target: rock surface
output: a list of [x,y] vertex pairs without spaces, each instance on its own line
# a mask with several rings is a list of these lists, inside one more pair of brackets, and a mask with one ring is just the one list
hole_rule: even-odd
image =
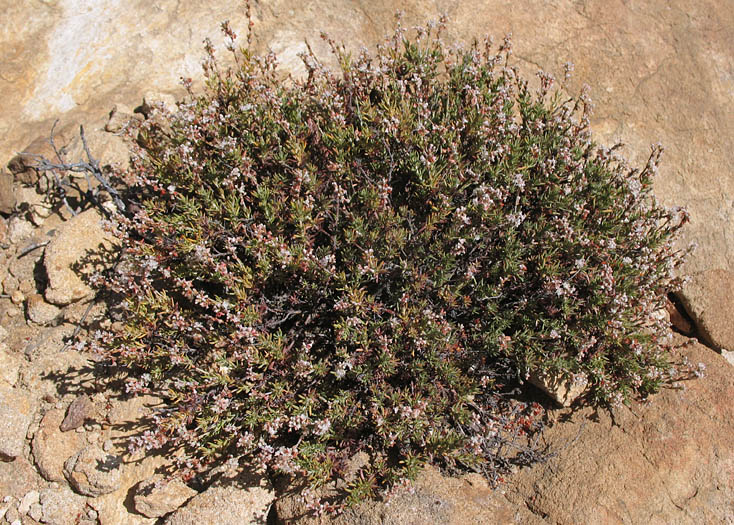
[[120,481],[121,461],[120,457],[109,454],[96,445],[89,445],[67,460],[64,465],[64,474],[74,489],[81,494],[95,497],[115,491],[120,487]]
[[26,307],[27,316],[32,321],[38,324],[48,324],[55,320],[60,315],[60,309],[54,305],[47,303],[41,294],[33,294],[27,298]]
[[681,300],[687,312],[695,323],[699,337],[706,343],[717,349],[734,350],[734,272],[727,271],[722,269],[714,269],[695,274],[680,293]]
[[584,375],[579,374],[572,377],[562,377],[557,374],[535,372],[530,375],[529,380],[532,384],[539,388],[555,401],[559,406],[568,407],[588,390],[588,378]]
[[71,491],[68,487],[62,487],[60,488],[49,488],[45,489],[40,492],[40,502],[42,510],[41,522],[51,525],[63,525],[77,523],[79,519],[84,513],[84,499],[80,496]]
[[40,473],[47,481],[64,481],[63,467],[66,461],[75,454],[85,445],[84,436],[74,432],[62,432],[59,427],[64,419],[64,411],[60,409],[52,409],[47,412],[42,419],[32,441],[32,453]]
[[6,343],[0,342],[0,379],[11,386],[15,385],[19,376],[20,362],[20,358],[10,351]]
[[63,433],[78,428],[84,424],[86,419],[90,417],[94,409],[94,405],[91,399],[88,395],[81,395],[76,397],[72,403],[69,406],[63,421],[60,426],[60,429]]
[[197,492],[186,485],[179,479],[175,479],[168,482],[163,482],[163,475],[156,475],[141,482],[135,493],[134,500],[135,510],[141,514],[151,518],[164,516],[176,510],[193,497],[197,495]]
[[529,509],[548,523],[675,523],[679,524],[726,523],[734,517],[734,442],[730,438],[734,428],[734,406],[730,401],[734,395],[734,376],[723,358],[704,346],[690,340],[680,351],[693,364],[700,362],[706,365],[706,377],[683,382],[684,390],[667,389],[652,398],[649,403],[615,410],[612,417],[604,412],[597,412],[598,421],[592,421],[593,410],[585,409],[572,415],[569,422],[554,425],[544,438],[560,453],[547,462],[522,471],[511,479],[507,495],[510,500]]
[[238,478],[228,480],[221,484],[215,484],[189,501],[186,505],[175,512],[165,520],[165,525],[198,525],[204,523],[217,523],[221,525],[252,525],[265,523],[271,504],[274,499],[274,492],[269,482],[258,476],[249,476],[245,474]]
[[0,169],[0,213],[9,214],[14,210],[16,203],[16,199],[13,175]]
[[436,524],[457,525],[521,524],[538,525],[547,523],[522,506],[513,504],[506,499],[501,491],[492,490],[481,475],[475,474],[454,478],[443,476],[434,468],[430,467],[423,471],[411,488],[400,488],[388,503],[367,503],[336,517],[316,517],[310,516],[301,499],[299,487],[290,487],[282,493],[275,503],[275,512],[278,524],[319,525],[403,525],[432,525]]
[[29,397],[20,391],[5,384],[0,384],[0,460],[10,460],[22,454],[28,429],[32,419],[34,408]]
[[44,265],[48,279],[48,286],[45,292],[46,299],[51,303],[62,306],[92,295],[92,290],[81,277],[88,277],[93,271],[101,269],[104,264],[104,257],[113,244],[110,235],[103,230],[100,224],[101,216],[97,210],[90,209],[74,217],[60,227],[57,235],[44,250]]
[[43,484],[36,471],[29,461],[21,455],[9,462],[0,461],[0,495],[14,497],[19,499],[28,492],[32,490],[39,490]]

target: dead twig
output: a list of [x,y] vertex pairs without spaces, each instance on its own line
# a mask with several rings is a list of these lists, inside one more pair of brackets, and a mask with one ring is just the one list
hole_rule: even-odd
[[[55,185],[49,191],[55,191],[61,201],[74,217],[81,210],[72,208],[67,199],[67,188],[71,188],[79,192],[86,200],[99,207],[107,215],[106,209],[102,208],[99,199],[100,187],[109,194],[120,212],[124,212],[126,207],[119,193],[109,182],[103,173],[98,160],[93,157],[88,146],[83,126],[80,126],[80,135],[83,147],[87,160],[73,163],[66,162],[61,151],[57,146],[54,139],[54,132],[58,119],[52,127],[49,140],[57,159],[56,163],[40,155],[25,153],[20,154],[36,159],[37,163],[33,168],[40,172],[51,173]],[[63,178],[58,175],[69,172],[83,174],[87,186],[85,191],[70,178]],[[99,187],[93,187],[91,177],[98,181]]]

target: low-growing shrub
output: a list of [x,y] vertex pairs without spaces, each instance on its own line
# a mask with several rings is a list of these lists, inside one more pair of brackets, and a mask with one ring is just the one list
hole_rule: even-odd
[[540,405],[511,402],[509,392],[535,371],[588,376],[590,403],[616,403],[656,392],[670,369],[657,318],[682,255],[671,248],[673,234],[686,220],[684,213],[662,209],[649,193],[661,149],[655,146],[647,164],[638,170],[591,140],[587,95],[566,99],[553,89],[553,77],[540,72],[538,91],[532,91],[511,64],[509,40],[494,51],[489,41],[461,49],[444,47],[435,28],[420,29],[410,38],[401,27],[372,55],[365,51],[355,58],[329,40],[340,67],[332,72],[310,53],[304,56],[308,78],[282,80],[273,54],[260,57],[231,45],[238,67],[220,70],[208,45],[206,91],[147,121],[138,139],[142,147],[126,177],[140,205],[116,224],[126,247],[111,288],[125,295],[122,327],[103,344],[107,356],[130,367],[129,392],[162,392],[170,404],[156,416],[156,427],[138,440],[139,447],[183,447],[180,466],[185,476],[230,457],[243,458],[275,473],[306,474],[315,487],[342,477],[353,455],[364,451],[371,458],[342,493],[350,504],[415,475],[423,464],[474,469],[496,480],[515,453],[509,444],[520,434],[537,430]]

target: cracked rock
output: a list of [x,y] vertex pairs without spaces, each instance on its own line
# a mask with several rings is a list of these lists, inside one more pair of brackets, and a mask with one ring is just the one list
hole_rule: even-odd
[[165,521],[165,525],[198,525],[202,523],[217,523],[221,525],[241,525],[265,523],[271,505],[275,497],[273,489],[268,480],[256,475],[243,474],[233,482],[221,485],[215,484],[193,498],[183,507],[177,510]]
[[136,491],[134,498],[135,510],[147,517],[160,517],[176,510],[193,497],[197,495],[197,492],[189,487],[179,479],[174,479],[165,483],[163,476],[159,475],[155,475],[140,483]]
[[49,481],[64,481],[64,463],[72,456],[78,452],[84,443],[83,437],[74,432],[63,432],[59,429],[64,416],[64,411],[60,409],[54,409],[48,411],[41,420],[38,431],[34,434],[32,445],[32,452],[39,471],[44,478]]
[[64,474],[73,488],[81,494],[94,497],[113,492],[120,487],[121,479],[121,457],[105,453],[98,445],[89,445],[67,460],[64,466]]

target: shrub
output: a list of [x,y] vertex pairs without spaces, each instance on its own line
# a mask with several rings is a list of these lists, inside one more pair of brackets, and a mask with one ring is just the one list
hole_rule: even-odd
[[371,460],[342,492],[349,504],[415,475],[423,464],[479,470],[495,481],[514,455],[507,443],[539,428],[539,405],[513,402],[507,393],[535,371],[586,375],[590,383],[589,402],[606,404],[649,395],[659,388],[670,367],[655,312],[662,308],[682,254],[671,249],[673,234],[687,219],[684,213],[662,209],[649,194],[661,149],[655,146],[645,167],[632,170],[615,152],[591,141],[588,118],[591,106],[586,95],[564,100],[548,74],[539,73],[540,88],[533,92],[510,63],[511,44],[506,40],[495,53],[489,41],[447,50],[434,26],[408,37],[401,27],[372,56],[365,51],[355,58],[329,39],[340,68],[333,72],[307,53],[307,79],[282,81],[273,55],[254,56],[249,49],[234,50],[237,68],[221,71],[208,44],[206,91],[147,121],[139,137],[142,147],[126,177],[139,204],[136,214],[118,217],[118,233],[125,242],[124,259],[110,287],[125,295],[122,327],[103,344],[107,356],[130,367],[129,392],[162,391],[169,402],[138,447],[183,447],[180,465],[184,477],[227,458],[242,457],[275,473],[306,473],[314,487],[342,477],[353,454],[366,451]]

